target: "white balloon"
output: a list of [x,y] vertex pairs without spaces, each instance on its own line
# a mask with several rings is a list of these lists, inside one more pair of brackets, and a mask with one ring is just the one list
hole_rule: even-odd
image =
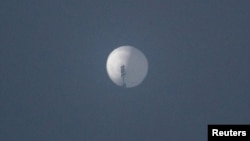
[[134,87],[142,83],[142,82],[146,76],[148,71],[148,62],[144,54],[139,50],[131,46],[121,46],[112,51],[108,57],[106,65],[107,72],[110,78],[116,85],[125,87],[129,88]]

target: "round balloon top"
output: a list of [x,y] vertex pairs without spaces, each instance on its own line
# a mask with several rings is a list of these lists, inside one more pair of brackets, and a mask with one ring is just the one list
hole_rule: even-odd
[[130,46],[121,46],[112,51],[108,57],[106,66],[107,72],[110,78],[116,85],[129,88],[134,87],[138,85],[143,81],[147,74],[148,70],[148,62],[145,56],[141,51],[134,47]]

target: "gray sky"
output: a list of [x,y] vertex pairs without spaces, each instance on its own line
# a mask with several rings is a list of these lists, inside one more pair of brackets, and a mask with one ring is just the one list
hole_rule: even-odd
[[[1,0],[0,5],[0,140],[7,141],[81,141],[177,141],[184,140],[199,141],[207,139],[207,124],[250,124],[250,118],[250,67],[249,63],[250,41],[250,35],[249,0],[180,1],[140,0],[123,1],[115,0],[76,0],[72,1],[60,0],[27,1]],[[149,62],[149,72],[144,82],[136,88],[128,89],[117,87],[109,78],[106,72],[106,59],[112,50],[121,45],[132,45],[144,52]]]

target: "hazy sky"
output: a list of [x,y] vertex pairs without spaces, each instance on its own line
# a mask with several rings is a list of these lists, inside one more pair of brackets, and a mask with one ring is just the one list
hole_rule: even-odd
[[[50,0],[35,1],[1,0],[0,5],[0,141],[7,141],[146,141],[201,141],[207,139],[207,124],[250,124],[250,54],[250,12],[248,0],[219,0],[203,1],[191,0],[187,1],[153,0]],[[106,71],[106,59],[112,50],[121,45],[132,45],[143,51],[149,62],[149,71],[145,80],[140,86],[130,89],[121,88],[115,85],[109,78]]]

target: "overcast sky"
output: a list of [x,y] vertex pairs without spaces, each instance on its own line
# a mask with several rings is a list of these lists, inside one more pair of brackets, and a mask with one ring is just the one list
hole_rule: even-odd
[[[203,1],[191,0],[187,1],[155,0],[52,0],[33,1],[1,0],[0,5],[0,141],[181,141],[185,140],[196,141],[202,141],[207,139],[207,124],[250,124],[250,54],[250,9],[248,0],[220,0]],[[116,86],[109,78],[106,71],[106,61],[110,52],[117,47],[123,45],[131,45],[141,50],[149,60],[149,72],[143,83],[135,88],[127,89]]]

